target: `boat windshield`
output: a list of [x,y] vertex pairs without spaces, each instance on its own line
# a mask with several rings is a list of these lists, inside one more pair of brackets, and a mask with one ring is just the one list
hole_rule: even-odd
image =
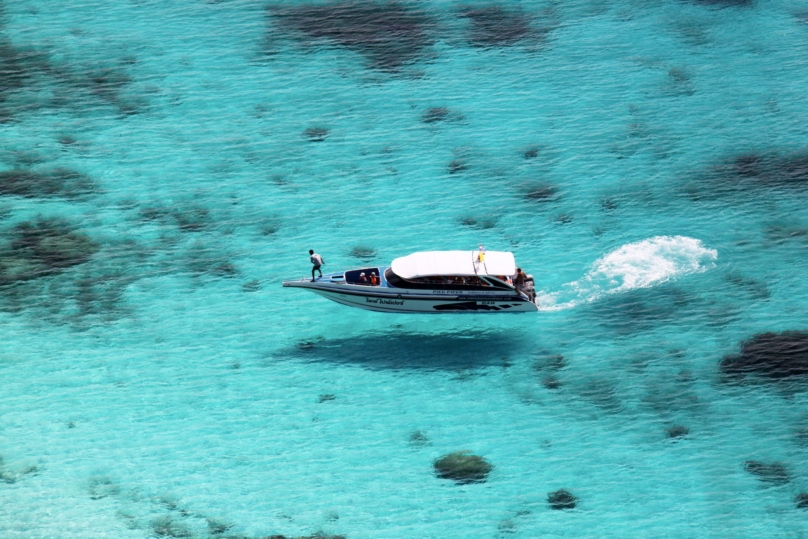
[[404,279],[394,273],[389,267],[384,274],[386,280],[390,286],[398,288],[423,289],[468,290],[514,290],[503,280],[486,276],[460,276],[446,275],[428,276],[411,279]]

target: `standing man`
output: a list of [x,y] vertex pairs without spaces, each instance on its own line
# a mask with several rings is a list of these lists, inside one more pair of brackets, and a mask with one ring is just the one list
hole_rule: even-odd
[[313,252],[313,250],[309,250],[310,257],[310,261],[311,261],[313,265],[312,272],[312,277],[311,282],[315,282],[315,271],[319,272],[319,277],[322,277],[321,267],[324,263],[324,261],[320,255]]
[[526,274],[522,270],[521,268],[517,268],[517,272],[514,281],[514,285],[517,290],[521,291],[524,287],[525,282],[526,278]]

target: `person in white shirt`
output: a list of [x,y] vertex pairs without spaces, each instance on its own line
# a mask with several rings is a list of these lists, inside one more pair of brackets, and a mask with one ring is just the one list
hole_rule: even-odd
[[310,257],[310,261],[311,261],[313,265],[312,272],[312,277],[311,281],[314,282],[315,280],[315,271],[319,272],[319,277],[322,277],[321,265],[325,264],[323,258],[312,250],[309,250]]

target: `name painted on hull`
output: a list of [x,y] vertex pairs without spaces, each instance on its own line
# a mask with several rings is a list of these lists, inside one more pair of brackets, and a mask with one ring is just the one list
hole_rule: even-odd
[[377,298],[366,298],[366,303],[378,304],[393,305],[404,305],[404,300],[392,300]]

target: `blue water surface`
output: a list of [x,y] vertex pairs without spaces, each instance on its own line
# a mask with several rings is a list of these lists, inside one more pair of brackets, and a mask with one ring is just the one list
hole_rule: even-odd
[[[361,538],[598,537],[805,537],[808,513],[796,502],[808,489],[808,408],[805,380],[726,382],[718,363],[757,333],[808,329],[808,9],[793,0],[421,2],[381,3],[225,0],[3,1],[0,21],[0,292],[0,535],[3,539],[324,536]],[[307,276],[309,248],[323,254],[328,271],[379,263],[420,250],[472,249],[509,250],[536,280],[542,310],[522,315],[392,315],[350,309],[303,291],[281,288],[281,280]],[[479,454],[495,466],[484,483],[459,484],[435,476],[433,460],[460,449]],[[577,496],[575,509],[553,510],[547,494],[564,488]],[[783,466],[787,479],[750,473],[748,460]]]

